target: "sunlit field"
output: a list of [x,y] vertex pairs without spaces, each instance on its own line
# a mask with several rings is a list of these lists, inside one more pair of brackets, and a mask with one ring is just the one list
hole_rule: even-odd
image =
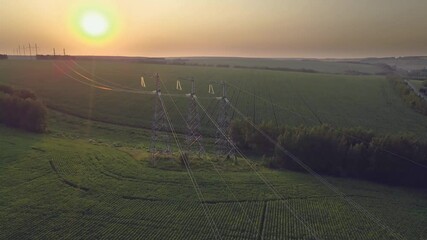
[[0,6],[0,240],[27,239],[266,240],[427,240],[427,44],[427,1],[363,1],[341,0],[258,1],[238,0],[204,1],[189,0],[121,1],[77,0],[5,1]]
[[[196,181],[202,195],[196,193],[188,171],[175,160],[180,158],[176,146],[172,155],[159,161],[155,168],[150,162],[150,125],[153,114],[154,84],[153,73],[159,73],[163,82],[162,92],[175,128],[184,134],[186,128],[178,110],[185,115],[188,105],[188,98],[167,96],[189,92],[188,77],[195,77],[197,95],[213,117],[217,114],[217,99],[210,98],[221,95],[220,81],[226,81],[231,102],[255,123],[268,122],[294,126],[328,124],[334,127],[365,127],[384,134],[408,133],[425,140],[426,119],[403,103],[383,76],[357,76],[208,67],[163,65],[105,61],[37,61],[11,60],[0,62],[1,83],[17,87],[31,89],[42,98],[49,108],[49,133],[44,135],[35,135],[1,127],[1,201],[1,238],[75,238],[83,235],[90,238],[216,239],[220,237],[224,239],[309,239],[314,235],[323,239],[388,239],[395,238],[422,239],[425,233],[424,226],[427,221],[425,193],[421,190],[387,186],[363,181],[328,177],[323,178],[338,188],[338,194],[309,174],[272,170],[265,167],[260,156],[252,156],[250,162],[242,158],[231,161],[218,159],[214,154],[213,141],[214,126],[206,116],[202,117],[203,142],[208,152],[204,159],[191,158],[191,175]],[[145,93],[117,92],[113,89],[126,89]],[[140,76],[145,76],[146,88],[141,87]],[[182,91],[176,89],[176,80],[181,81]],[[209,83],[214,87],[215,95],[208,92]],[[184,141],[184,135],[179,135],[179,141]]]
[[[338,127],[362,127],[383,133],[410,133],[420,138],[426,138],[427,124],[424,116],[415,112],[401,101],[399,97],[393,90],[384,76],[356,76],[274,71],[246,69],[233,69],[209,67],[179,66],[105,61],[2,61],[0,65],[1,74],[0,82],[31,89],[44,98],[48,106],[59,111],[100,121],[139,127],[150,127],[153,108],[153,95],[116,92],[90,87],[80,82],[90,82],[85,78],[90,78],[108,85],[125,87],[140,91],[153,91],[155,87],[154,79],[149,77],[158,72],[166,87],[163,92],[184,94],[190,91],[189,77],[196,80],[196,91],[201,101],[213,116],[217,100],[202,99],[221,95],[221,87],[218,83],[225,81],[228,85],[228,97],[233,104],[256,123],[269,122],[291,125],[314,125],[322,123]],[[185,127],[169,96],[164,98],[173,119],[179,129]],[[186,113],[188,98],[174,98],[182,113]],[[202,127],[206,132],[213,128],[204,117]],[[140,86],[140,76],[146,77],[146,89]],[[215,95],[208,94],[208,84],[213,84]],[[181,80],[182,91],[176,90],[176,80]]]

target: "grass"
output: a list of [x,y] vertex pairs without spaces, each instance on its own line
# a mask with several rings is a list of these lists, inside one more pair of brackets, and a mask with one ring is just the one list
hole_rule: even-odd
[[[189,91],[190,83],[182,80],[183,92],[175,90],[176,79],[190,77],[196,78],[196,89],[201,102],[213,115],[217,101],[202,98],[212,96],[207,93],[208,84],[215,81],[225,81],[237,87],[229,87],[228,91],[230,100],[246,115],[256,122],[277,120],[279,123],[292,125],[328,123],[338,127],[365,127],[381,133],[410,133],[424,139],[427,128],[425,117],[408,108],[395,93],[385,78],[381,76],[355,76],[266,71],[261,70],[161,65],[135,63],[100,61],[82,61],[70,67],[81,73],[90,76],[88,72],[121,85],[141,90],[139,80],[141,75],[147,76],[158,71],[171,93],[184,93]],[[54,61],[39,61],[9,60],[0,62],[0,82],[34,90],[50,107],[60,111],[95,120],[124,125],[150,128],[153,109],[153,96],[97,90],[72,80],[61,73],[53,65]],[[164,99],[177,130],[185,131],[185,126],[169,97],[164,96]],[[188,101],[184,98],[175,98],[182,114],[186,114]],[[205,116],[201,125],[206,133],[214,128]],[[148,91],[154,90],[154,80],[146,78]],[[215,84],[216,96],[220,96],[220,87]],[[65,70],[68,62],[57,62]],[[251,94],[264,97],[265,101],[254,98]],[[66,70],[75,77],[83,79],[70,70]],[[270,101],[279,105],[273,107]]]
[[[115,147],[106,143],[89,142],[85,137],[73,139],[55,134],[35,135],[0,126],[0,146],[4,147],[0,154],[0,213],[1,239],[20,238],[119,238],[206,239],[214,236],[203,210],[207,209],[223,239],[257,239],[260,235],[265,239],[281,239],[286,238],[311,239],[310,231],[314,231],[323,239],[391,239],[391,235],[309,175],[298,173],[272,171],[257,165],[258,171],[264,175],[286,201],[281,201],[272,192],[241,159],[235,163],[213,161],[220,174],[210,167],[207,159],[192,163],[193,173],[203,195],[204,205],[198,198],[186,171],[177,164],[163,163],[157,168],[153,168],[144,156],[144,150],[127,147]],[[427,196],[424,191],[389,187],[361,181],[328,178],[329,181],[398,233],[409,239],[421,239],[427,219]],[[308,230],[293,214],[310,226]]]

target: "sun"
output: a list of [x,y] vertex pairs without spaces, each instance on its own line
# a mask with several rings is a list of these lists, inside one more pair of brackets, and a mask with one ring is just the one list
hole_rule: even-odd
[[94,11],[88,11],[82,15],[80,22],[81,29],[82,29],[84,33],[92,37],[100,37],[105,36],[108,32],[110,25],[108,19],[105,15],[100,12]]
[[70,8],[69,19],[69,26],[76,40],[88,46],[104,47],[111,43],[119,36],[121,24],[120,17],[117,12],[115,7],[113,7],[107,4],[99,4],[93,2],[85,1],[84,3],[76,1]]

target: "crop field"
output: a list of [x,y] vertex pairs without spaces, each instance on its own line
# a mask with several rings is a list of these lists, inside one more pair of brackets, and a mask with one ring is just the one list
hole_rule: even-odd
[[418,56],[420,57],[410,57],[388,58],[377,58],[365,59],[361,59],[361,62],[373,64],[387,64],[391,66],[395,66],[400,69],[407,70],[405,71],[410,71],[424,69],[427,67],[427,57],[423,56]]
[[[0,62],[0,83],[33,90],[49,106],[48,133],[39,135],[22,132],[0,125],[0,239],[89,239],[338,239],[424,239],[427,235],[427,196],[424,190],[393,187],[357,180],[327,177],[323,178],[337,188],[338,192],[309,174],[266,169],[260,158],[224,160],[209,154],[203,159],[192,158],[189,170],[176,161],[179,157],[176,151],[170,156],[161,159],[154,168],[150,163],[149,143],[153,104],[154,79],[150,75],[157,72],[161,75],[165,104],[176,129],[184,132],[185,126],[180,114],[185,115],[188,102],[187,98],[168,95],[188,93],[191,84],[186,79],[194,76],[198,98],[211,115],[215,116],[221,90],[220,81],[225,81],[230,102],[256,123],[266,121],[294,126],[327,123],[337,127],[366,127],[382,133],[407,132],[426,140],[427,122],[425,118],[406,106],[383,76],[355,76],[209,67],[158,65],[141,63],[98,61],[49,61],[9,60]],[[214,128],[201,113],[203,130],[209,134]],[[203,141],[209,151],[213,139],[206,136]],[[145,76],[146,88],[140,86],[140,76]],[[181,81],[183,92],[175,89],[177,80]],[[209,83],[214,86],[215,94],[208,94]],[[185,136],[178,134],[178,141],[183,141]]]
[[0,1],[0,240],[116,240],[427,240],[427,100],[427,45],[421,41],[427,40],[427,1],[275,0],[256,1],[230,0],[139,1],[135,0],[105,1],[91,0],[81,1],[51,0],[37,1]]
[[[201,102],[213,116],[217,105],[217,100],[210,98],[221,95],[221,87],[213,82],[225,81],[228,85],[227,89],[229,98],[233,104],[256,123],[264,121],[289,125],[311,125],[326,123],[336,127],[363,127],[383,133],[409,133],[424,139],[427,126],[425,117],[415,112],[404,104],[383,76],[357,76],[287,72],[247,69],[233,69],[208,67],[160,65],[137,63],[101,61],[27,61],[10,60],[0,62],[0,83],[5,83],[13,86],[32,89],[53,109],[74,115],[105,122],[136,127],[151,127],[153,95],[128,93],[104,90],[88,86],[88,84],[99,84],[90,81],[95,80],[111,86],[120,86],[136,90],[151,91],[155,90],[154,81],[150,76],[154,73],[159,73],[166,87],[162,93],[189,93],[190,81],[181,80],[183,91],[175,90],[177,80],[193,77],[196,82],[196,90]],[[174,105],[178,106],[183,115],[187,110],[187,98],[165,97],[165,103],[177,129],[183,131],[186,127]],[[202,116],[202,130],[207,131],[214,128],[208,124],[206,117]],[[145,76],[146,88],[140,88],[140,76]],[[216,95],[208,94],[208,86],[212,82]]]
[[410,81],[419,91],[420,87],[421,89],[423,85],[423,81],[421,80],[410,80]]
[[[34,135],[0,126],[0,146],[7,146],[0,153],[0,239],[57,238],[67,239],[82,238],[190,239],[312,239],[316,236],[322,239],[390,239],[402,237],[408,239],[424,239],[426,235],[427,213],[427,197],[424,191],[384,186],[361,181],[326,178],[364,209],[358,209],[307,174],[268,170],[255,163],[256,170],[266,178],[282,197],[278,198],[242,160],[222,169],[224,163],[213,160],[211,168],[194,165],[193,172],[204,199],[198,198],[186,171],[182,169],[160,169],[151,167],[145,158],[137,158],[126,147],[117,147],[87,140],[54,135]],[[98,123],[98,131],[104,131],[101,127],[108,129],[108,124]],[[148,154],[145,149],[140,149],[140,155]],[[372,220],[372,214],[380,220]]]
[[211,57],[208,58],[198,57],[192,58],[180,58],[191,64],[210,65],[214,66],[221,65],[227,65],[230,67],[254,67],[261,68],[265,67],[276,68],[283,68],[295,70],[311,70],[324,73],[336,73],[338,74],[353,73],[357,72],[367,74],[374,74],[383,73],[384,69],[379,65],[366,63],[350,62],[328,60],[306,59],[286,59],[244,58]]

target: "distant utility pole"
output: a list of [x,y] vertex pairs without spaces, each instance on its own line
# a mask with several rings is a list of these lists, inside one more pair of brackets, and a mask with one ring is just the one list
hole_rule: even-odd
[[36,57],[38,54],[38,47],[36,42],[35,47]]
[[53,56],[56,56],[56,52],[54,47],[53,50]]
[[23,54],[25,57],[26,53],[25,50],[25,46],[21,47],[23,48]]
[[29,55],[31,56],[32,55],[31,51],[31,47],[30,43],[28,44],[29,48]]
[[21,50],[20,52],[21,46],[19,44],[18,49],[18,54],[21,55]]

